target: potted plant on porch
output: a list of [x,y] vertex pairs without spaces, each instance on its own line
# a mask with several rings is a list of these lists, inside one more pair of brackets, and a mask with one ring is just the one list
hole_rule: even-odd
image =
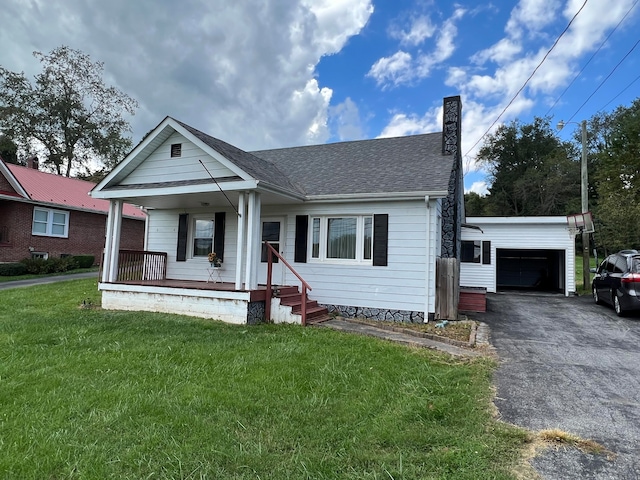
[[222,266],[222,262],[215,252],[210,252],[208,255],[208,260],[212,268],[217,268]]

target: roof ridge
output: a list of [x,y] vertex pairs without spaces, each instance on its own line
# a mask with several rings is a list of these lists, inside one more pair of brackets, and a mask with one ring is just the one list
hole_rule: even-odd
[[169,117],[206,144],[231,161],[243,170],[255,177],[260,181],[277,187],[284,188],[298,194],[302,194],[306,193],[301,187],[292,181],[287,174],[280,169],[276,164],[268,160],[255,155],[225,141],[201,131],[173,117]]

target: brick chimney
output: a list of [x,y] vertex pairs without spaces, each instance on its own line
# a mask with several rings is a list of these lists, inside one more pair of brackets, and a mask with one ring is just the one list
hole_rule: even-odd
[[39,168],[39,161],[37,156],[35,155],[34,155],[27,158],[26,163],[27,168],[38,170]]

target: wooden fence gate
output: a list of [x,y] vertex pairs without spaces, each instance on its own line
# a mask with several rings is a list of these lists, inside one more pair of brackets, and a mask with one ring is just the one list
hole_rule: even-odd
[[457,320],[458,316],[459,293],[460,293],[459,281],[460,271],[458,260],[454,258],[436,258],[436,265],[435,319]]

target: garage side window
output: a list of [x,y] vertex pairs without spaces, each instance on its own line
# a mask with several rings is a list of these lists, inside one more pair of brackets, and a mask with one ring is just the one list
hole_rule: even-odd
[[466,241],[462,240],[461,257],[461,262],[468,263],[480,263],[481,259],[481,242],[476,240],[477,241]]
[[461,262],[470,263],[481,263],[485,265],[491,264],[491,241],[482,241],[476,240],[474,241],[461,241]]

